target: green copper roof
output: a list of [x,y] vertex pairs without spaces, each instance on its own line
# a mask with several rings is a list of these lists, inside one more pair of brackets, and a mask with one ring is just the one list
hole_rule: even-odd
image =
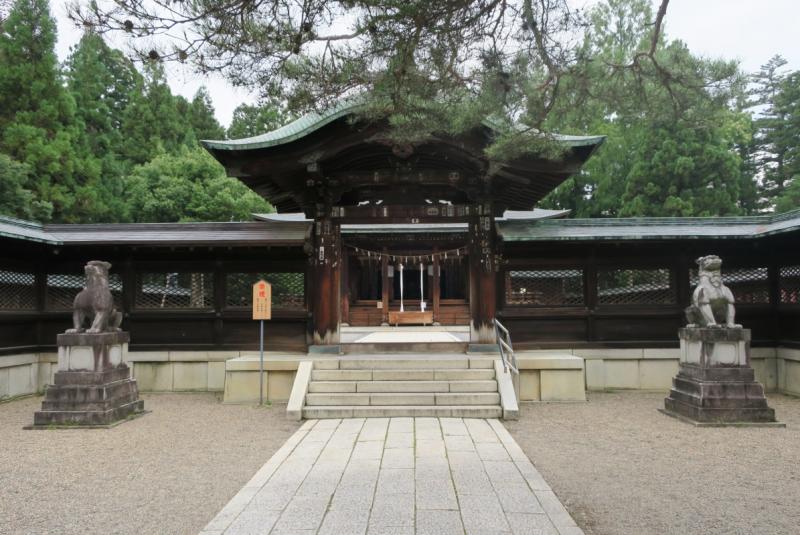
[[230,150],[248,150],[265,148],[285,144],[305,136],[342,117],[355,113],[362,104],[344,102],[321,113],[310,113],[275,130],[256,136],[235,140],[206,140],[200,141],[207,149]]
[[[205,148],[216,150],[253,150],[282,145],[304,137],[311,133],[336,120],[356,113],[364,105],[357,101],[346,101],[320,113],[310,113],[278,129],[256,136],[234,140],[206,140],[200,141]],[[604,141],[605,136],[580,136],[552,134],[556,140],[570,147],[598,145]],[[498,123],[491,119],[483,120],[483,125],[493,130],[498,130]]]
[[529,222],[504,221],[498,222],[500,233],[506,242],[521,241],[585,240],[590,241],[613,240],[682,239],[723,239],[754,238],[800,230],[800,208],[783,214],[758,216],[663,218],[643,218],[552,219]]
[[42,224],[35,222],[22,220],[10,217],[0,216],[0,237],[5,237],[52,244],[59,244],[58,240],[46,232]]

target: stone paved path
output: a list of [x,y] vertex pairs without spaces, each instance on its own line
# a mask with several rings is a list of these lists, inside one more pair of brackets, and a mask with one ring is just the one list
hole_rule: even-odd
[[583,533],[529,460],[498,420],[446,418],[376,418],[372,419],[310,420],[304,424],[206,527],[202,534],[329,534],[333,535],[378,534],[483,535],[500,534],[575,535]]

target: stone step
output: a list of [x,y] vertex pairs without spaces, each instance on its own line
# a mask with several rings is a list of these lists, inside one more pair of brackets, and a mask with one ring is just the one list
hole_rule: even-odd
[[459,405],[500,405],[500,395],[496,392],[479,392],[477,393],[471,392],[469,393],[436,393],[436,405],[448,405],[452,406]]
[[356,382],[356,392],[378,393],[401,392],[423,392],[427,393],[442,392],[446,393],[450,391],[450,383],[446,381],[366,381],[366,382]]
[[311,419],[369,417],[449,417],[472,418],[502,418],[502,408],[498,405],[447,406],[443,405],[415,406],[360,406],[344,405],[342,406],[326,406],[304,407],[302,413],[304,418]]
[[355,355],[362,354],[432,354],[440,353],[457,354],[464,354],[467,350],[469,346],[469,342],[454,342],[412,342],[370,343],[343,343],[339,345],[339,349],[342,353]]
[[311,381],[367,381],[372,380],[373,373],[372,370],[341,370],[337,369],[327,370],[323,370],[313,369],[311,377]]
[[491,380],[495,380],[495,373],[494,369],[471,369],[459,370],[454,369],[450,370],[435,370],[434,380],[465,380],[470,381]]
[[345,369],[321,370],[316,369],[312,371],[311,381],[366,381],[429,380],[443,380],[447,381],[462,380],[469,380],[474,381],[495,379],[494,369],[384,369],[372,370],[368,369],[358,370]]
[[493,380],[473,380],[451,381],[449,383],[451,393],[480,392],[498,392],[498,385],[496,380],[492,379]]
[[478,380],[476,381],[451,381],[447,382],[435,381],[371,381],[367,382],[345,381],[313,381],[309,383],[308,393],[339,393],[372,392],[379,393],[402,392],[408,393],[417,392],[427,393],[440,392],[462,393],[467,392],[498,392],[497,380]]
[[403,406],[418,405],[436,405],[436,394],[432,393],[376,393],[348,394],[308,394],[306,398],[306,406],[350,405],[356,406],[371,405],[388,406],[397,405]]
[[306,406],[335,405],[370,405],[370,400],[369,395],[353,393],[310,393],[306,395],[305,402]]
[[378,393],[368,394],[370,401],[370,405],[377,406],[397,406],[436,405],[435,397],[437,395],[433,393],[394,393],[386,394]]
[[469,358],[421,358],[411,359],[399,358],[351,359],[339,359],[339,370],[416,370],[459,369],[465,370],[470,368]]
[[311,393],[306,395],[306,406],[338,406],[347,405],[354,406],[377,405],[444,405],[448,406],[463,405],[499,405],[500,399],[498,392],[464,393],[444,393],[422,392],[410,393],[401,392],[397,393]]
[[435,378],[435,370],[421,370],[416,369],[412,370],[372,370],[372,381],[433,381]]
[[316,381],[312,380],[309,384],[308,393],[352,393],[356,392],[356,387],[357,383],[354,381]]

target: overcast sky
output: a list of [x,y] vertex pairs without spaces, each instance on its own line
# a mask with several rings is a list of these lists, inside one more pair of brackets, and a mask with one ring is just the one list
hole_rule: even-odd
[[[740,60],[744,70],[750,72],[755,71],[773,55],[780,54],[788,60],[788,68],[800,69],[800,40],[798,36],[798,22],[800,18],[800,0],[672,0],[669,5],[666,20],[666,32],[670,38],[678,38],[686,42],[693,52],[706,56]],[[208,88],[214,103],[218,120],[227,126],[230,122],[233,111],[241,102],[254,102],[256,97],[243,90],[234,88],[219,78],[208,78],[173,66],[169,68],[169,80],[174,92],[191,98],[199,87],[204,85]],[[56,0],[51,4],[59,25],[58,56],[63,61],[67,56],[70,48],[80,39],[81,31],[75,28],[65,15],[64,2]],[[591,4],[593,0],[584,0],[584,4]],[[653,0],[654,6],[659,1]]]

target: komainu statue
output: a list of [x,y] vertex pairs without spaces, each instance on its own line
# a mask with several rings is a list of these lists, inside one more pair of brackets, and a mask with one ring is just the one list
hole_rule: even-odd
[[734,323],[735,310],[734,305],[734,297],[730,289],[723,284],[721,273],[721,267],[722,261],[716,254],[697,258],[699,282],[692,295],[692,304],[685,310],[688,323],[688,327],[724,327],[722,326],[742,328]]
[[[73,305],[73,328],[66,331],[68,333],[80,333],[84,332],[91,333],[114,332],[120,331],[119,327],[122,319],[122,314],[115,309],[111,292],[109,287],[108,274],[111,264],[107,262],[94,260],[87,263],[85,267],[86,281],[85,287],[75,298]],[[84,329],[84,323],[88,320],[92,321],[90,328]]]

